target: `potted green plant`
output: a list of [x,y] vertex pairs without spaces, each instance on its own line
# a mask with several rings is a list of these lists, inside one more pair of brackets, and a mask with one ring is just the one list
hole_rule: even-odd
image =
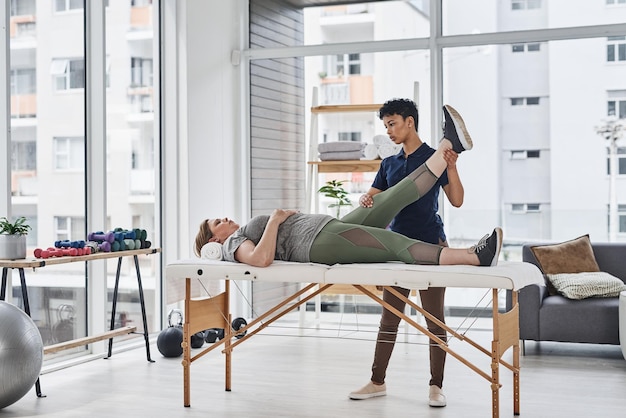
[[332,208],[336,208],[336,217],[339,218],[342,207],[347,206],[352,206],[352,203],[348,197],[348,193],[343,187],[344,181],[331,180],[326,182],[326,184],[319,189],[318,192],[329,198],[334,199],[334,202],[327,207]]
[[0,219],[0,259],[22,259],[26,258],[26,236],[31,229],[30,225],[26,224],[26,217],[18,217],[14,222],[9,221],[5,216]]

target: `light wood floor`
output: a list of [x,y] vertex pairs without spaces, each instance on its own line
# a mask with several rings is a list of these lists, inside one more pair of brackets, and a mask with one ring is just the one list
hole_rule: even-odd
[[[142,417],[408,417],[458,418],[491,417],[491,395],[489,382],[466,367],[453,357],[448,356],[444,386],[449,405],[444,408],[430,408],[427,403],[428,379],[428,353],[424,337],[412,334],[400,336],[387,375],[388,396],[360,401],[349,400],[347,394],[367,382],[373,354],[377,315],[369,315],[371,323],[321,325],[321,329],[297,327],[297,321],[282,321],[280,326],[270,327],[234,350],[232,392],[224,392],[224,370],[222,353],[212,352],[192,364],[191,408],[183,407],[181,358],[169,359],[162,357],[155,344],[150,345],[154,363],[146,362],[145,347],[116,353],[109,360],[99,359],[68,368],[42,374],[41,381],[44,398],[37,398],[33,389],[17,402],[0,411],[0,418],[19,417],[79,417],[83,418]],[[531,418],[572,417],[626,417],[626,363],[618,346],[610,346],[552,343],[527,343],[526,356],[522,357],[521,388],[521,416]],[[500,417],[512,417],[512,381],[510,372],[501,367]],[[489,358],[459,341],[451,341],[451,347],[488,372]],[[483,323],[466,334],[488,347],[491,335]]]

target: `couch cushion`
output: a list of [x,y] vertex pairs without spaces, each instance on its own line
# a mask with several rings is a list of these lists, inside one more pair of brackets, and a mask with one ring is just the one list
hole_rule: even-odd
[[594,297],[615,297],[619,296],[620,292],[626,290],[626,284],[616,277],[604,272],[584,272],[582,273],[571,273],[549,274],[546,275],[551,284],[556,289],[558,293],[569,299],[579,300]]
[[[543,303],[541,310],[538,329],[539,336],[538,341],[555,341],[610,344],[620,345],[618,331],[619,323],[618,306],[619,298],[591,298],[580,300],[571,300],[559,295],[546,298]],[[522,310],[520,305],[520,315]]]
[[595,258],[588,234],[572,240],[557,244],[532,246],[531,250],[538,262],[544,274],[574,273],[589,272],[599,272],[600,270]]

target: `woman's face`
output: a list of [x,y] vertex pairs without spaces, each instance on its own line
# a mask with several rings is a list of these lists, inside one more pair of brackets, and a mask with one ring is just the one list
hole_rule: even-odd
[[212,241],[216,241],[222,243],[239,228],[238,224],[227,218],[219,218],[207,220],[208,226],[213,235]]

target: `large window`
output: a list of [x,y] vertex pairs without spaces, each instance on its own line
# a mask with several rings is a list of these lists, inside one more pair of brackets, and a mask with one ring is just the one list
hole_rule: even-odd
[[[609,14],[605,2],[576,1],[571,5],[580,13],[565,13],[544,0],[442,0],[441,17],[436,14],[439,10],[422,9],[415,16],[405,9],[401,20],[386,21],[388,10],[378,4],[399,7],[395,2],[364,3],[367,7],[359,12],[371,18],[371,26],[346,14],[342,20],[338,16],[348,8],[305,8],[305,45],[355,41],[342,51],[333,46],[319,57],[305,57],[306,94],[317,86],[319,105],[353,103],[347,81],[354,77],[347,66],[350,55],[360,54],[360,76],[371,76],[373,102],[391,97],[412,97],[414,81],[419,81],[419,95],[427,88],[430,100],[420,100],[420,136],[435,141],[442,134],[438,129],[440,110],[430,105],[449,103],[463,113],[473,137],[480,138],[480,145],[457,161],[467,196],[461,209],[441,205],[447,236],[452,245],[471,244],[470,236],[478,238],[492,228],[491,223],[505,225],[505,247],[502,256],[508,260],[522,257],[512,241],[553,240],[554,238],[592,233],[598,240],[608,240],[605,205],[608,200],[605,143],[594,129],[606,116],[626,117],[625,87],[620,54],[626,44],[624,33],[616,33],[615,23],[626,21],[626,8],[612,7]],[[320,140],[348,139],[347,133],[359,131],[332,116],[319,117]],[[413,25],[422,16],[430,24],[441,19],[443,38],[420,43],[431,34],[413,31]],[[378,42],[388,38],[401,39],[410,32],[414,42],[396,53],[388,51],[390,45],[380,42],[380,52],[370,52]],[[581,206],[574,192],[581,184],[588,184],[594,204]],[[574,161],[585,161],[585,169],[572,177],[559,167],[569,167]],[[572,89],[572,80],[585,80],[584,88]],[[420,71],[424,68],[428,81],[442,79],[434,84],[423,82]],[[618,177],[617,191],[623,195],[626,185]],[[349,126],[338,132],[333,127],[341,123]],[[545,29],[562,28],[558,33]],[[452,37],[451,35],[467,34],[467,37]],[[369,141],[365,133],[360,140]]]
[[[155,193],[158,185],[154,161],[159,161],[158,133],[153,111],[156,100],[153,67],[156,37],[153,33],[152,2],[148,0],[137,2],[124,1],[108,2],[92,1],[86,9],[84,0],[58,0],[40,2],[33,0],[10,0],[11,9],[10,56],[10,156],[2,154],[4,168],[10,163],[10,195],[0,198],[10,199],[11,217],[25,216],[32,228],[27,238],[28,256],[32,257],[36,248],[53,247],[59,240],[86,241],[89,232],[108,231],[117,227],[145,229],[153,246],[158,246]],[[45,345],[81,337],[108,328],[116,266],[114,262],[88,268],[84,263],[49,265],[27,276],[31,316],[39,328]],[[140,258],[141,271],[150,332],[160,329],[160,308],[157,295],[159,266],[157,257]],[[136,274],[131,258],[121,268],[120,294],[128,293],[116,310],[142,329]],[[11,299],[16,305],[23,306],[19,277],[13,273]],[[101,17],[107,24],[105,30],[85,32],[84,23]],[[46,356],[46,361],[85,353],[86,347],[81,347]],[[136,97],[141,97],[142,111],[135,110]],[[107,205],[93,204],[106,194]],[[98,308],[98,298],[102,298],[106,312]],[[131,32],[139,38],[126,37]],[[103,111],[106,98],[106,119]],[[99,44],[106,45],[106,52]]]
[[[85,239],[85,122],[84,23],[82,13],[60,15],[56,11],[82,8],[83,1],[54,1],[50,3],[30,1],[11,1],[11,20],[16,29],[10,38],[11,63],[11,216],[25,216],[33,228],[27,239],[29,255],[37,248],[52,247],[57,239]],[[87,288],[85,284],[86,267],[81,262],[68,266],[48,266],[38,272],[39,283],[27,274],[31,315],[41,332],[45,345],[84,336],[87,325]],[[54,331],[59,329],[58,314],[62,310],[71,312],[72,324],[62,333]],[[13,281],[13,299],[17,305],[23,304],[19,283]],[[54,94],[62,90],[72,90],[72,94]],[[60,355],[72,354],[85,348],[79,348]],[[45,27],[46,32],[36,32]]]
[[[111,1],[106,14],[105,28],[107,39],[107,55],[109,59],[110,84],[107,89],[106,120],[108,158],[106,163],[108,176],[106,195],[109,205],[107,210],[108,228],[137,229],[145,230],[149,241],[157,245],[155,237],[158,221],[155,216],[157,208],[156,195],[158,170],[154,170],[158,147],[157,123],[155,119],[156,85],[153,68],[159,59],[153,55],[158,38],[152,24],[154,11],[152,1],[142,0],[129,2]],[[148,323],[159,323],[158,308],[159,304],[157,275],[158,265],[156,257],[141,257],[140,261]],[[131,277],[121,291],[129,296],[117,307],[116,320],[121,321],[122,317],[143,331],[143,323],[134,271],[128,266],[124,273]],[[112,301],[115,269],[110,265],[109,298],[109,308]],[[119,27],[125,28],[124,32],[134,36],[119,36]]]

